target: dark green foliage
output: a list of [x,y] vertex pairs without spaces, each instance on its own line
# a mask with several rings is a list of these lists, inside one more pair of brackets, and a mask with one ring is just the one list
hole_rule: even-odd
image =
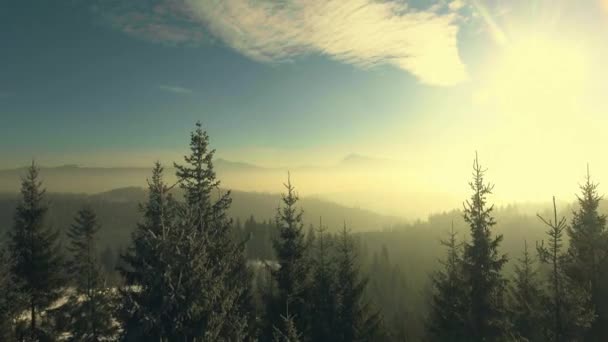
[[250,306],[251,296],[250,292],[251,276],[246,264],[244,252],[245,244],[233,241],[232,221],[226,216],[231,204],[230,192],[222,192],[219,187],[220,183],[216,178],[212,160],[215,152],[209,148],[209,139],[200,122],[196,124],[196,130],[191,134],[190,155],[185,156],[185,165],[175,165],[176,173],[185,197],[185,209],[189,218],[188,223],[195,234],[199,234],[201,246],[194,246],[193,253],[202,253],[202,269],[194,270],[195,274],[204,273],[196,286],[201,287],[192,289],[196,293],[203,293],[198,311],[199,319],[202,324],[205,338],[216,340],[221,339],[242,340],[250,318],[247,311]]
[[144,216],[133,235],[133,244],[123,257],[125,265],[120,269],[126,285],[121,291],[123,299],[120,314],[123,331],[123,340],[128,341],[153,340],[191,340],[197,322],[191,318],[196,309],[196,300],[199,293],[191,293],[192,280],[205,275],[205,273],[193,274],[204,260],[206,249],[202,249],[200,254],[194,254],[196,245],[200,245],[200,232],[187,226],[187,219],[180,220],[177,215],[179,211],[177,204],[169,194],[167,185],[163,181],[163,169],[158,162],[154,167],[152,177],[149,183],[149,199],[142,207]]
[[277,322],[283,309],[288,306],[295,317],[296,326],[301,333],[307,332],[305,321],[307,316],[305,300],[309,292],[310,272],[310,263],[307,257],[307,246],[303,230],[302,217],[302,211],[297,208],[298,197],[289,177],[285,186],[288,192],[282,196],[283,206],[277,210],[276,224],[278,229],[278,236],[274,241],[274,248],[279,267],[272,273],[277,285],[277,296],[272,301],[269,314],[271,322]]
[[522,257],[518,259],[515,268],[515,276],[509,289],[510,298],[509,305],[512,327],[514,336],[525,341],[544,341],[543,330],[544,307],[543,302],[544,294],[542,290],[538,273],[535,263],[535,259],[529,253],[527,242],[524,241],[524,248]]
[[191,154],[185,157],[186,166],[176,165],[178,178],[185,195],[185,203],[177,203],[169,194],[169,189],[162,179],[162,167],[157,164],[150,182],[148,203],[144,207],[144,219],[133,236],[133,246],[125,257],[126,265],[122,271],[127,286],[123,291],[124,300],[122,314],[125,340],[158,339],[193,341],[244,340],[247,333],[251,278],[245,263],[243,250],[244,244],[234,242],[231,230],[231,222],[225,214],[230,204],[230,195],[220,193],[211,162],[213,151],[208,149],[208,137],[198,123],[197,128],[191,137]]
[[313,341],[338,341],[337,334],[340,330],[336,325],[337,315],[337,302],[338,298],[336,278],[336,269],[335,264],[332,259],[331,248],[332,240],[326,235],[327,228],[320,222],[314,240],[309,240],[309,249],[311,252],[312,264],[312,278],[310,294],[307,298],[308,310],[311,314],[309,318],[310,322],[310,339]]
[[0,341],[9,341],[16,340],[17,314],[24,309],[26,304],[23,300],[24,299],[22,294],[18,292],[18,283],[11,271],[12,261],[6,250],[3,247],[0,251]]
[[271,222],[271,220],[259,222],[251,215],[245,222],[243,229],[243,239],[247,239],[246,250],[246,255],[248,260],[274,260],[275,258],[272,242],[276,237],[276,225]]
[[469,325],[469,335],[471,340],[478,341],[496,340],[505,336],[506,324],[504,297],[506,282],[501,273],[503,267],[507,260],[507,256],[499,254],[498,248],[503,238],[501,235],[492,236],[492,227],[497,223],[492,215],[493,207],[487,205],[487,196],[491,194],[494,186],[484,183],[484,175],[485,171],[480,165],[476,156],[473,165],[473,181],[469,183],[473,193],[470,199],[464,206],[464,218],[471,230],[471,241],[464,245],[464,271],[466,276],[470,302],[469,312],[470,316]]
[[468,307],[469,301],[466,280],[463,273],[462,244],[457,242],[456,233],[452,224],[452,228],[448,240],[440,242],[447,248],[447,255],[445,259],[441,261],[443,269],[435,273],[432,278],[433,288],[434,289],[431,305],[431,311],[429,321],[429,339],[432,341],[467,341],[467,327]]
[[553,198],[553,219],[548,220],[538,216],[549,228],[547,232],[549,238],[548,247],[543,243],[537,247],[540,259],[544,263],[551,267],[547,283],[549,288],[548,294],[544,300],[545,314],[545,340],[558,342],[567,341],[580,341],[591,325],[595,317],[588,286],[582,286],[573,280],[565,271],[565,265],[570,256],[562,254],[563,238],[563,232],[567,229],[566,218],[558,219],[555,198]]
[[374,311],[364,297],[365,290],[368,282],[367,278],[361,276],[359,268],[359,264],[352,239],[345,225],[343,231],[339,237],[337,243],[337,253],[336,266],[337,270],[336,283],[337,312],[336,316],[334,341],[372,341],[381,337],[381,316],[379,312]]
[[13,261],[12,272],[19,284],[19,291],[25,298],[28,304],[30,320],[29,334],[31,338],[41,338],[52,335],[52,331],[43,331],[38,321],[42,313],[56,300],[61,297],[61,292],[65,284],[65,277],[63,273],[63,257],[59,241],[59,232],[49,227],[45,222],[48,208],[44,201],[44,191],[38,178],[38,169],[33,162],[26,175],[22,180],[21,192],[22,198],[16,210],[13,228],[9,235],[10,239],[9,244],[10,257]]
[[606,228],[606,216],[598,213],[598,207],[602,199],[597,190],[598,184],[592,182],[588,170],[585,183],[581,187],[581,195],[577,196],[579,208],[573,214],[571,225],[567,230],[569,238],[568,259],[566,271],[573,281],[580,287],[590,286],[591,294],[597,317],[588,336],[588,340],[595,341],[608,339],[608,232]]
[[274,326],[273,339],[274,342],[298,342],[302,341],[302,335],[298,331],[295,324],[293,316],[288,313],[285,315],[281,315],[280,327]]
[[[369,264],[363,272],[370,282],[366,288],[366,295],[375,306],[382,309],[382,316],[383,328],[392,341],[412,340],[423,337],[422,316],[419,311],[422,307],[415,307],[414,300],[422,297],[419,293],[412,290],[407,282],[406,275],[402,268],[402,259],[396,262],[390,257],[387,246],[384,242],[379,248],[381,253],[374,252],[370,263],[364,263],[365,257],[360,251],[360,258],[363,264]],[[360,243],[359,250],[362,249]]]
[[74,290],[68,301],[67,308],[70,318],[69,331],[72,341],[101,341],[114,337],[116,331],[112,321],[112,316],[114,308],[111,290],[107,287],[97,255],[97,234],[100,228],[95,213],[89,208],[83,208],[78,213],[75,219],[75,223],[71,226],[67,234],[70,240],[69,250],[71,255],[68,265],[69,276],[73,283]]

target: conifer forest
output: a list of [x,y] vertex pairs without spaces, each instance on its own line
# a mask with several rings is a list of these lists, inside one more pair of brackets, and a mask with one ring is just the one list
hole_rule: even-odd
[[[44,175],[34,161],[21,175],[21,188],[0,253],[1,335],[3,341],[419,341],[601,341],[606,338],[608,313],[608,234],[597,183],[587,174],[571,213],[558,212],[556,202],[536,219],[545,233],[522,240],[515,253],[506,254],[503,234],[494,227],[515,214],[496,211],[492,202],[493,186],[477,155],[473,158],[469,197],[461,210],[440,215],[431,223],[417,223],[373,233],[353,233],[345,220],[341,227],[328,227],[321,218],[306,228],[295,182],[286,174],[283,194],[278,201],[274,218],[259,222],[252,215],[243,224],[230,218],[231,192],[222,189],[213,167],[214,150],[200,122],[191,134],[186,156],[174,165],[177,183],[167,183],[165,167],[158,162],[151,166],[144,198],[137,210],[137,220],[122,248],[114,248],[98,218],[94,203],[84,203],[74,214],[68,227],[54,227],[47,222],[54,208],[44,189]],[[410,239],[424,242],[423,234],[435,234],[441,231],[445,233],[427,253],[440,256],[425,275],[407,272],[409,260],[393,260],[386,243]],[[513,233],[526,238],[525,229]],[[530,223],[525,221],[507,224],[514,225]],[[399,257],[408,258],[407,249]],[[368,241],[385,241],[379,245]]]
[[0,0],[0,342],[608,342],[608,114],[608,0]]

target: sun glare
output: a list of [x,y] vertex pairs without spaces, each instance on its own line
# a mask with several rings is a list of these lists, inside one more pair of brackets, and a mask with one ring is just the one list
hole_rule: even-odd
[[533,113],[537,116],[549,113],[554,117],[558,114],[565,114],[576,105],[577,100],[583,92],[587,76],[587,69],[583,53],[574,44],[570,45],[565,42],[537,36],[531,36],[510,43],[504,46],[501,54],[488,65],[486,76],[477,97],[483,101],[495,105],[509,116],[521,114]]

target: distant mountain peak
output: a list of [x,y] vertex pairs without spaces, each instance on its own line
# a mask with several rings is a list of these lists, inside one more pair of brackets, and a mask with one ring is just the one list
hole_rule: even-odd
[[214,162],[215,166],[219,168],[236,169],[245,170],[250,169],[248,170],[255,169],[261,169],[261,167],[256,165],[243,162],[232,161],[221,158],[218,158],[214,160]]
[[365,155],[355,153],[351,153],[344,157],[342,161],[342,164],[363,164],[370,163],[385,162],[386,160],[381,159],[367,156]]

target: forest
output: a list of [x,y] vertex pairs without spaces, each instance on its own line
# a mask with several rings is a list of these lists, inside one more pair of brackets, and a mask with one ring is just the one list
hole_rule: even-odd
[[273,341],[277,342],[328,341],[608,341],[608,234],[601,192],[588,171],[573,205],[562,206],[556,200],[533,215],[515,206],[495,207],[492,203],[493,186],[476,154],[473,161],[469,196],[461,209],[429,216],[428,220],[388,225],[382,230],[365,230],[366,222],[353,222],[370,217],[355,211],[341,211],[356,217],[306,217],[293,177],[286,175],[284,193],[272,204],[273,215],[256,218],[255,197],[250,208],[232,209],[232,193],[222,187],[213,166],[214,152],[204,127],[198,122],[190,137],[189,151],[182,162],[174,164],[175,176],[168,177],[160,162],[152,166],[145,191],[127,191],[129,201],[109,202],[93,197],[46,194],[39,167],[34,163],[22,176],[20,194],[0,197],[0,273],[0,341]]

